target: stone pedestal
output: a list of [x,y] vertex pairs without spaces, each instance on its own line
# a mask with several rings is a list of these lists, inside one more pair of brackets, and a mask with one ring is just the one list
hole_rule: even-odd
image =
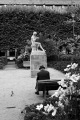
[[36,77],[37,73],[38,71],[39,73],[39,68],[42,64],[46,69],[47,67],[47,60],[46,53],[43,51],[33,51],[32,53],[31,51],[30,60],[30,65],[31,75],[32,79],[34,77]]

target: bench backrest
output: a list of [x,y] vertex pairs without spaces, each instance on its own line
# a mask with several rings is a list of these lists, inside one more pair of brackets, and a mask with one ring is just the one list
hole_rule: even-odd
[[39,91],[43,91],[44,89],[49,90],[54,90],[58,89],[59,85],[58,82],[62,80],[41,80],[39,81],[38,82],[38,89]]

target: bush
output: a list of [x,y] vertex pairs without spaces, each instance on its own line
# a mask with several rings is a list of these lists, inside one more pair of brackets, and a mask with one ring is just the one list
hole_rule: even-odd
[[67,55],[60,55],[58,56],[58,60],[65,61],[73,61],[80,60],[80,56],[79,56],[72,54],[73,55],[69,54],[65,54]]
[[[5,49],[14,48],[19,48],[23,47],[27,44],[27,40],[30,40],[32,35],[33,31],[37,31],[39,36],[39,33],[42,33],[43,36],[41,44],[46,39],[48,35],[51,35],[52,41],[50,38],[50,41],[42,44],[43,48],[46,49],[47,55],[48,56],[52,56],[55,52],[56,51],[55,44],[57,45],[56,41],[58,42],[60,36],[62,40],[63,38],[64,40],[64,30],[66,25],[64,23],[64,28],[63,25],[64,21],[70,17],[68,14],[61,14],[53,12],[47,11],[37,10],[39,11],[33,11],[33,9],[23,9],[23,10],[16,8],[18,9],[11,9],[11,7],[8,11],[6,7],[6,11],[3,9],[0,13],[0,31],[0,48],[2,49],[7,48]],[[71,34],[68,29],[70,28],[68,27],[65,33],[69,33]]]
[[23,55],[22,55],[18,56],[18,58],[16,60],[16,64],[18,68],[23,68]]
[[48,60],[48,67],[50,67],[61,71],[64,72],[64,70],[68,64],[74,63],[78,63],[78,67],[80,67],[80,56],[72,55],[56,55],[48,57],[47,62]]
[[70,61],[75,57],[72,55],[60,55],[58,59],[61,61]]
[[0,69],[4,69],[3,68],[7,63],[7,58],[5,57],[0,57]]
[[57,61],[58,59],[58,55],[50,55],[52,56],[48,56],[47,59],[48,62],[53,61]]
[[8,64],[7,63],[7,58],[5,57],[1,57],[1,59],[4,65]]
[[[68,64],[70,64],[75,62],[75,63],[78,63],[78,67],[80,67],[80,57],[79,56],[75,56],[75,55],[62,55],[58,57],[58,56],[56,57],[57,59],[56,60],[55,59],[53,60],[53,58],[51,60],[48,60],[48,67],[52,67],[53,68],[61,71],[64,72],[64,70]],[[55,57],[54,57],[55,58]]]
[[70,64],[72,62],[70,61],[51,61],[49,62],[48,63],[48,67],[49,67],[53,68],[62,72],[64,72],[65,67],[66,69],[67,64]]

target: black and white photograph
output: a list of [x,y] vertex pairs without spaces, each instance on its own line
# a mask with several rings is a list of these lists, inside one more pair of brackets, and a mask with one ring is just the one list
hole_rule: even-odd
[[0,120],[80,120],[80,0],[0,0]]

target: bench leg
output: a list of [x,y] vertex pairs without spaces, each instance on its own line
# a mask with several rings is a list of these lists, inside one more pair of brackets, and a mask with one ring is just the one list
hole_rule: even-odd
[[43,95],[44,99],[46,99],[46,85],[44,88]]
[[44,99],[46,99],[46,91],[44,91]]

